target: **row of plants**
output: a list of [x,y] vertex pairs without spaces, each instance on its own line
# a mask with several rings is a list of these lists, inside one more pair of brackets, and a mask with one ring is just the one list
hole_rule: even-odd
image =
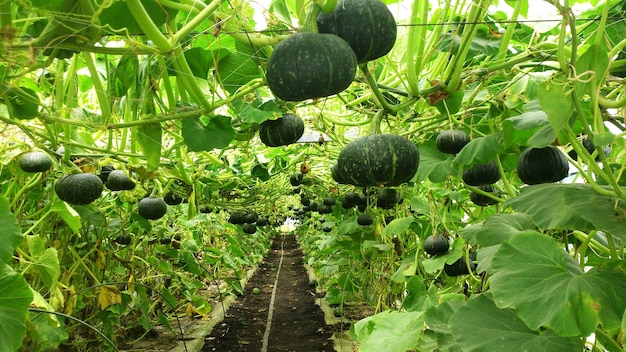
[[[180,319],[206,317],[228,294],[243,294],[240,280],[245,278],[247,270],[262,260],[268,249],[275,227],[258,221],[258,230],[244,232],[244,227],[229,220],[233,211],[222,207],[224,203],[216,193],[211,199],[202,198],[202,212],[190,210],[188,186],[163,176],[155,176],[142,182],[130,177],[132,189],[118,190],[114,179],[115,171],[111,171],[104,191],[86,205],[74,198],[61,200],[63,193],[59,189],[71,169],[56,160],[43,172],[23,171],[25,154],[20,155],[24,144],[8,142],[2,144],[3,155],[0,176],[3,229],[3,289],[5,293],[1,312],[4,320],[2,350],[40,351],[53,349],[74,350],[114,349],[129,345],[147,336],[155,336],[157,326],[163,326],[176,336],[183,334]],[[71,161],[73,165],[80,164],[85,172],[71,175],[104,177],[108,168],[98,163],[108,161],[85,157]],[[90,179],[71,180],[73,188],[81,190]],[[72,193],[74,197],[88,197],[88,192]],[[161,201],[147,206],[143,201]],[[184,192],[179,198],[175,196],[175,190]],[[36,162],[29,160],[29,167]]]
[[182,314],[205,316],[226,291],[242,293],[237,280],[264,255],[276,227],[289,215],[301,220],[297,232],[331,304],[357,307],[377,313],[352,325],[352,333],[364,351],[444,350],[483,351],[518,349],[543,351],[622,350],[626,306],[624,281],[625,152],[623,113],[624,2],[615,0],[589,3],[591,9],[577,16],[573,8],[579,1],[549,2],[562,18],[550,29],[541,31],[522,20],[536,11],[534,1],[457,1],[396,3],[396,12],[374,0],[313,1],[272,0],[266,13],[267,29],[256,32],[252,6],[246,1],[34,1],[0,2],[0,85],[2,136],[0,219],[9,234],[0,240],[1,275],[0,320],[12,322],[0,326],[0,350],[114,349],[150,334],[157,324],[176,331],[175,318]]

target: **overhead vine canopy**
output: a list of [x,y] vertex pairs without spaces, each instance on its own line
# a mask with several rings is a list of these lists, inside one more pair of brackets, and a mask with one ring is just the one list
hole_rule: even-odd
[[279,226],[287,219],[298,219],[297,236],[331,303],[372,305],[377,313],[353,324],[352,336],[364,351],[447,350],[475,351],[517,349],[542,351],[623,350],[626,301],[624,254],[626,235],[626,29],[624,0],[529,0],[421,1],[369,0],[272,0],[262,4],[240,0],[0,0],[0,225],[0,322],[0,351],[53,349],[104,341],[106,346],[123,346],[127,325],[148,331],[158,324],[171,330],[182,305],[188,315],[206,316],[212,309],[205,287],[239,293],[245,270],[262,259]]

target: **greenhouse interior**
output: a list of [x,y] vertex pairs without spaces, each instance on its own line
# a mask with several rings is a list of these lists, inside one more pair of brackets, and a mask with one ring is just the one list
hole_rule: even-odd
[[626,341],[626,0],[0,0],[0,352],[94,351],[343,352],[624,352]]

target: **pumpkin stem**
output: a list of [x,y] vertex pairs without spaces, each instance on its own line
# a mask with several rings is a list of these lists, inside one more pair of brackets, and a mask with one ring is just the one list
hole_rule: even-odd
[[370,127],[368,134],[370,135],[377,134],[381,134],[381,130],[380,125],[382,121],[384,116],[386,115],[385,110],[381,109],[375,113],[375,114],[371,122]]

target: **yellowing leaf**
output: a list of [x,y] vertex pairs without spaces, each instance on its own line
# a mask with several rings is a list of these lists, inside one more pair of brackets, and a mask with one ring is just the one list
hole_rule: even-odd
[[121,303],[121,296],[120,292],[118,288],[114,286],[102,286],[98,299],[98,304],[100,309],[103,310],[112,305]]
[[106,257],[104,252],[98,249],[96,249],[95,252],[95,259],[97,267],[101,270],[104,270],[106,266]]

